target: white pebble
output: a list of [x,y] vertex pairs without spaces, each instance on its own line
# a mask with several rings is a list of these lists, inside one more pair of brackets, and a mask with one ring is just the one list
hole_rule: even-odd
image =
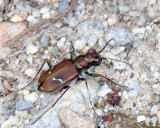
[[14,14],[14,16],[9,20],[14,23],[21,22],[22,20],[22,19],[18,14]]
[[159,78],[160,77],[160,73],[159,72],[155,72],[154,75],[155,78]]
[[157,122],[157,117],[155,116],[151,118],[151,122],[153,123],[153,126],[155,126]]
[[150,0],[149,3],[150,6],[152,6],[156,5],[156,1],[158,0]]
[[62,25],[62,22],[57,22],[56,21],[55,26],[58,28],[62,27],[63,23]]
[[35,8],[32,8],[32,13],[33,17],[40,17],[40,10]]
[[72,17],[70,21],[69,22],[69,26],[74,27],[78,25],[78,23],[79,23],[77,18],[76,17]]
[[119,5],[119,9],[121,13],[126,13],[130,11],[130,7],[125,5],[121,5],[120,7]]
[[111,50],[111,52],[113,55],[117,55],[121,53],[125,50],[125,47],[119,46],[120,47],[116,47]]
[[98,116],[102,116],[103,114],[103,113],[102,109],[96,109],[96,112]]
[[12,125],[16,125],[17,124],[19,120],[18,117],[11,115],[9,118],[10,121]]
[[31,23],[29,24],[34,24],[38,23],[38,20],[34,17],[30,15],[27,17],[27,21]]
[[151,110],[151,114],[154,114],[152,115],[157,114],[158,110],[158,106],[156,105],[155,105],[151,108],[150,112]]
[[28,44],[26,48],[27,54],[34,54],[38,52],[38,47],[34,46],[33,44],[29,44],[29,46]]
[[38,98],[38,94],[36,92],[32,92],[34,93],[31,93],[27,95],[24,96],[24,99],[29,101],[32,102],[36,102]]
[[112,17],[107,20],[109,25],[111,25],[109,26],[113,25],[117,23],[117,19],[113,17]]
[[98,96],[103,97],[107,94],[113,91],[107,86],[109,85],[103,85],[100,89],[97,94]]
[[27,62],[29,62],[29,64],[32,64],[32,57],[30,55],[27,59]]
[[49,13],[44,13],[42,16],[43,19],[50,19],[50,13],[48,12]]
[[40,9],[40,13],[43,14],[47,13],[48,11],[49,13],[49,8],[48,7],[44,7]]
[[74,43],[74,47],[75,49],[80,51],[81,50],[86,46],[86,41],[84,40],[76,40]]
[[25,74],[30,77],[33,78],[35,77],[36,73],[37,73],[35,69],[29,69],[25,71]]
[[137,117],[137,121],[140,122],[145,121],[145,118],[147,118],[143,115]]
[[132,17],[140,16],[142,14],[140,12],[136,11],[130,11],[129,14],[129,16],[134,16]]
[[10,120],[7,120],[1,124],[1,128],[11,128],[11,124]]

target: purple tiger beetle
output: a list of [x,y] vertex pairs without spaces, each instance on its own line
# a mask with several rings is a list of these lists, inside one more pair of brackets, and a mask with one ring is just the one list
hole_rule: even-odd
[[[80,73],[84,72],[87,75],[91,77],[102,77],[106,79],[112,83],[116,85],[118,85],[117,83],[104,76],[100,74],[91,73],[87,71],[90,67],[95,66],[99,66],[102,62],[102,60],[106,60],[109,59],[122,62],[128,64],[131,68],[131,65],[127,63],[122,61],[109,58],[104,58],[99,55],[105,48],[109,42],[113,40],[114,39],[110,39],[105,45],[99,52],[95,52],[97,51],[93,49],[89,49],[87,53],[84,55],[80,55],[76,57],[73,56],[75,56],[74,52],[71,52],[71,59],[65,59],[61,62],[53,67],[50,61],[49,60],[45,60],[34,78],[31,82],[19,90],[20,90],[31,84],[36,78],[46,61],[49,67],[49,69],[48,70],[43,72],[39,79],[38,83],[38,89],[39,91],[48,92],[56,92],[62,89],[66,89],[61,95],[54,103],[51,107],[46,110],[42,115],[32,122],[31,121],[30,125],[34,123],[42,116],[52,107],[54,107],[59,100],[67,91],[70,87],[69,85],[73,80],[77,79],[78,81],[80,80],[84,80],[86,84],[87,89],[88,91],[88,87],[87,82],[85,78],[81,78],[79,77]],[[89,99],[90,101],[90,96]],[[66,73],[67,71],[67,75]]]

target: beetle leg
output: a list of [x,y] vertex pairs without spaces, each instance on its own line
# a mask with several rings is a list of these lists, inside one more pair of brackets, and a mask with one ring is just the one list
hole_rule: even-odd
[[56,105],[56,104],[62,97],[68,90],[70,87],[69,85],[68,87],[61,95],[54,103],[55,104],[53,104],[48,108],[37,118],[31,121],[29,125],[32,125],[33,124],[38,120],[47,112],[53,107]]
[[50,69],[53,67],[51,63],[48,59],[45,59],[40,68],[35,76],[32,80],[32,81],[28,83],[28,84],[23,87],[19,89],[14,91],[13,89],[13,92],[16,92],[25,88],[31,84],[32,84],[33,80],[34,82],[40,72],[46,61],[47,61],[47,63]]
[[47,61],[47,63],[50,69],[52,69],[53,65],[52,64],[50,61],[51,60],[46,59],[45,61]]
[[91,77],[102,77],[106,79],[110,82],[115,85],[121,86],[123,86],[119,84],[104,76],[100,74],[94,73],[90,73],[87,71],[85,71],[85,74]]

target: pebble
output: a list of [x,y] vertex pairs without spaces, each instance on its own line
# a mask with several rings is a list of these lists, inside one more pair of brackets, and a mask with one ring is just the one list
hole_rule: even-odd
[[30,44],[26,46],[26,50],[27,54],[34,54],[38,52],[38,47],[32,44]]
[[133,16],[134,17],[142,15],[141,14],[141,12],[137,11],[130,11],[129,14],[129,16]]
[[49,12],[42,14],[42,18],[45,19],[50,19],[50,12]]
[[63,22],[56,22],[55,25],[57,28],[61,28],[63,24],[61,23]]
[[98,96],[103,97],[107,95],[109,93],[113,91],[107,86],[109,85],[103,85],[100,89],[97,94]]
[[70,27],[74,27],[78,25],[79,22],[77,18],[76,17],[72,17],[70,21],[69,20],[69,25]]
[[35,92],[28,94],[24,96],[24,99],[33,103],[34,102],[36,102],[38,98],[38,94]]
[[118,55],[124,51],[125,49],[125,47],[119,46],[120,47],[116,47],[112,49],[111,48],[111,53],[116,56],[117,55]]
[[86,41],[84,40],[77,40],[74,42],[74,46],[75,50],[79,50],[80,52],[83,48],[84,50],[84,48],[86,45]]
[[20,100],[16,103],[15,107],[16,105],[16,110],[21,110],[19,111],[30,109],[34,107],[34,106],[30,101],[24,100]]
[[157,114],[158,110],[158,106],[157,105],[153,105],[155,106],[152,106],[151,110],[150,110],[152,115]]
[[42,36],[41,40],[40,40],[42,44],[44,47],[48,47],[48,45],[50,41],[50,37],[47,35],[43,35],[45,36]]
[[126,27],[114,26],[112,27],[105,32],[105,38],[107,41],[113,38],[115,39],[113,40],[109,43],[109,45],[118,46],[123,45],[132,44],[132,43],[134,39],[132,34],[129,29],[129,28]]
[[68,128],[95,128],[96,126],[96,124],[92,121],[88,119],[81,116],[70,109],[68,108],[63,108],[59,110],[59,117],[64,125]]
[[82,2],[80,3],[79,3],[75,10],[78,12],[80,12],[80,11],[85,9],[85,4],[86,3]]
[[69,6],[69,2],[66,0],[61,0],[59,5],[58,10],[59,13],[63,13]]
[[145,121],[146,117],[143,115],[137,117],[137,121],[140,122]]
[[156,126],[157,121],[157,117],[155,116],[151,118],[151,122],[153,123],[153,126]]
[[120,5],[119,8],[119,10],[121,14],[126,13],[130,11],[130,7],[126,5]]
[[15,13],[13,17],[11,17],[10,21],[14,23],[17,23],[22,21],[23,20],[20,15],[16,14]]
[[[6,47],[1,47],[6,45],[5,44],[5,43],[16,36],[17,35],[19,34],[26,29],[27,25],[26,24],[22,22],[16,23],[15,23],[4,22],[0,23],[0,36],[1,34],[0,39],[0,58],[5,58],[11,51],[11,49]],[[13,44],[10,45],[14,45],[14,41]]]
[[11,128],[11,124],[10,120],[7,120],[1,124],[1,128]]
[[117,19],[113,17],[112,17],[107,20],[109,25],[111,26],[117,23]]
[[27,21],[31,23],[29,24],[32,25],[38,23],[38,20],[34,17],[30,15],[27,17]]
[[48,13],[50,9],[48,7],[44,7],[40,9],[40,13],[43,14]]
[[30,76],[28,77],[34,78],[36,74],[37,73],[35,69],[28,69],[25,71],[25,75]]
[[16,8],[20,11],[26,10],[25,9],[23,5],[22,2],[18,2],[20,3],[16,4]]
[[99,116],[103,116],[104,113],[103,113],[102,109],[97,109],[95,110],[97,115]]
[[132,97],[136,97],[137,95],[137,91],[135,90],[131,90],[128,92],[128,96]]
[[32,16],[35,17],[40,17],[41,16],[40,11],[39,9],[33,8],[32,9]]
[[19,120],[18,117],[12,115],[8,117],[10,118],[9,119],[11,123],[11,125],[16,125],[17,124]]

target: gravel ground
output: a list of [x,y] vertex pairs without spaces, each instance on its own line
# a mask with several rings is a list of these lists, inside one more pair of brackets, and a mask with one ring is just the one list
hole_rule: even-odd
[[[0,0],[0,92],[0,122],[1,128],[66,128],[94,128],[98,127],[103,128],[139,128],[143,127],[150,128],[160,128],[160,71],[159,67],[160,63],[160,1],[156,0],[115,0],[111,1],[107,0],[80,0],[76,1],[66,0],[11,0]],[[88,92],[84,81],[73,81],[70,85],[71,87],[55,106],[48,111],[38,120],[32,124],[45,110],[51,106],[58,97],[62,94],[64,90],[50,93],[40,92],[37,89],[39,74],[35,81],[25,88],[15,92],[12,91],[20,89],[29,83],[35,76],[45,59],[50,59],[54,66],[66,58],[70,58],[69,52],[73,51],[72,44],[77,55],[86,54],[90,48],[94,48],[97,52],[101,50],[110,39],[112,39],[100,55],[108,60],[103,60],[101,65],[97,67],[92,67],[89,71],[103,75],[117,83],[119,85],[111,84],[106,78],[97,78],[84,76],[87,80],[89,91]],[[44,71],[50,67],[45,63],[42,69]],[[91,104],[89,100],[90,95]]]

